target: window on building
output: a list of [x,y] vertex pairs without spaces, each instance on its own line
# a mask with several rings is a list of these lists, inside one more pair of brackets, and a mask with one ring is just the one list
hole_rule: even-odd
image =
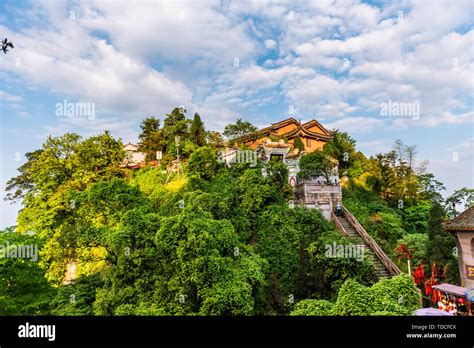
[[311,139],[307,138],[306,139],[306,146],[309,147],[311,146]]
[[471,241],[471,257],[474,257],[474,238],[472,238]]

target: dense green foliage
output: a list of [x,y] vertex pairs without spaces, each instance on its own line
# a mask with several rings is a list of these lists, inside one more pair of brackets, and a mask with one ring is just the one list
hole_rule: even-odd
[[225,142],[223,137],[220,132],[214,131],[206,131],[206,133],[205,133],[207,145],[211,146],[211,147],[216,149],[219,148],[224,148],[225,146]]
[[299,179],[304,180],[312,179],[321,176],[325,178],[328,181],[333,170],[336,165],[324,151],[317,151],[307,154],[303,155],[300,160],[300,171],[298,174]]
[[[183,108],[175,108],[164,118],[162,128],[157,118],[146,118],[141,125],[140,147],[154,163],[156,151],[163,151],[163,161],[153,166],[134,170],[123,168],[124,154],[121,141],[113,139],[108,132],[85,139],[75,134],[47,138],[41,149],[25,155],[28,161],[19,168],[19,175],[8,182],[8,199],[22,200],[24,207],[19,213],[17,226],[0,232],[0,245],[37,245],[39,254],[38,262],[22,258],[0,258],[0,314],[106,315],[294,315],[407,315],[418,306],[419,296],[410,277],[403,275],[377,283],[374,267],[367,258],[360,260],[349,257],[328,257],[325,252],[328,245],[351,245],[357,241],[344,236],[316,210],[292,205],[293,191],[288,184],[288,169],[282,161],[223,164],[217,153],[223,146],[222,136],[216,132],[207,132],[199,115],[189,121]],[[440,269],[447,265],[447,279],[456,282],[453,238],[442,230],[441,222],[447,215],[439,192],[443,187],[431,174],[415,172],[414,149],[398,142],[393,151],[368,159],[355,148],[355,141],[345,133],[338,133],[334,141],[327,143],[323,150],[304,155],[301,159],[301,179],[328,177],[337,164],[344,184],[343,202],[391,258],[405,271],[404,259],[397,260],[397,246],[406,245],[410,251],[413,265],[424,264],[428,270],[435,262]],[[255,131],[255,127],[239,119],[234,125],[228,125],[224,134],[231,140]],[[186,172],[186,179],[168,180],[168,165],[179,154]],[[470,204],[470,190],[461,190],[449,202]]]
[[[411,268],[421,264],[425,263],[425,256],[427,251],[428,235],[425,233],[413,233],[411,234],[406,234],[402,239],[398,240],[397,245],[406,245],[410,252]],[[405,262],[399,262],[399,266],[402,271],[408,272],[407,265]]]
[[404,273],[390,279],[385,279],[369,287],[360,284],[352,279],[347,280],[340,289],[335,303],[324,300],[304,300],[296,304],[295,308],[290,315],[315,315],[319,316],[338,315],[342,316],[379,315],[411,315],[413,311],[421,307],[421,294],[414,284],[412,278]]
[[50,305],[52,315],[65,316],[76,316],[85,315],[89,316],[94,314],[92,306],[96,297],[96,289],[100,288],[103,284],[100,274],[94,274],[96,275],[80,277],[70,284],[67,284],[59,287],[56,295]]
[[50,303],[55,294],[55,290],[49,285],[44,276],[44,271],[39,266],[32,251],[30,258],[18,258],[10,256],[17,247],[22,246],[41,248],[41,242],[36,236],[24,235],[16,233],[11,229],[7,229],[4,231],[0,231],[0,244],[2,247],[0,250],[0,314],[5,315],[44,315],[49,313]]
[[215,176],[221,166],[215,153],[210,147],[199,147],[191,156],[188,165],[188,171],[190,175],[194,175],[198,177],[203,179],[208,180]]
[[440,204],[436,203],[431,207],[428,225],[428,237],[426,257],[430,269],[435,262],[438,269],[442,269],[446,268],[446,277],[445,281],[450,282],[456,282],[459,277],[457,261],[455,254],[455,244],[454,237],[448,233],[442,228],[441,224],[445,217],[445,212],[443,208]]
[[[352,277],[369,284],[375,280],[372,265],[351,259],[329,259],[324,257],[324,245],[335,240],[341,243],[351,243],[334,229],[317,211],[298,207],[290,209],[281,190],[282,176],[273,174],[263,178],[260,168],[229,168],[225,166],[216,171],[207,171],[207,167],[192,163],[206,164],[213,152],[204,146],[193,154],[189,164],[195,177],[177,191],[169,190],[164,183],[163,174],[156,168],[143,168],[125,179],[116,178],[91,184],[83,191],[73,193],[74,208],[59,227],[67,241],[59,241],[68,246],[67,251],[59,253],[46,249],[43,258],[54,261],[44,263],[45,267],[65,262],[73,257],[81,276],[70,285],[60,285],[61,272],[54,273],[59,293],[51,303],[50,313],[61,315],[194,315],[227,315],[284,314],[290,311],[295,301],[308,297],[334,299],[342,280]],[[201,152],[210,156],[202,158]]]
[[325,300],[313,300],[307,299],[309,300],[304,300],[299,302],[295,305],[295,309],[291,313],[292,316],[329,316],[333,315],[334,304],[329,301]]
[[343,191],[343,200],[344,204],[357,218],[367,231],[376,241],[386,253],[390,254],[392,250],[396,247],[397,240],[403,236],[404,232],[401,226],[402,225],[401,216],[397,210],[392,208],[379,196],[375,193],[356,186]]
[[[446,188],[430,174],[425,171],[426,164],[421,163],[417,168],[415,159],[416,147],[404,145],[401,141],[397,141],[393,150],[388,153],[350,163],[348,184],[343,193],[344,204],[357,218],[367,231],[393,260],[399,263],[402,270],[407,271],[407,257],[395,251],[403,246],[408,248],[412,266],[423,264],[427,276],[435,264],[437,267],[436,281],[459,284],[459,275],[455,251],[454,237],[443,229],[441,223],[447,218],[456,214],[456,204],[467,208],[473,204],[472,190],[464,188],[454,192],[454,194],[444,200],[440,193]],[[360,168],[356,172],[350,170],[355,165]]]

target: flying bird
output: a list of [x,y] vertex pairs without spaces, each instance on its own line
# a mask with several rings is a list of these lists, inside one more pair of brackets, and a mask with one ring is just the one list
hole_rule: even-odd
[[9,48],[14,48],[14,46],[12,42],[9,42],[7,38],[5,38],[2,42],[2,48],[1,48],[5,54],[6,54],[9,49],[7,48],[11,47]]

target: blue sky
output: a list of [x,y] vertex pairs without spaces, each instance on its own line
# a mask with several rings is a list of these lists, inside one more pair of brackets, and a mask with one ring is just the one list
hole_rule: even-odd
[[[358,141],[358,146],[367,156],[389,150],[396,139],[418,146],[418,162],[429,161],[428,168],[448,188],[447,193],[464,186],[473,187],[473,62],[474,38],[472,5],[471,1],[332,1],[180,1],[24,1],[8,0],[0,2],[0,33],[15,43],[16,48],[0,58],[1,139],[0,148],[1,162],[0,193],[3,197],[5,183],[23,162],[25,153],[39,148],[48,134],[58,135],[71,131],[87,136],[108,130],[125,142],[136,141],[141,119],[153,115],[161,118],[175,106],[183,105],[191,116],[198,111],[209,129],[220,130],[240,116],[260,127],[289,117],[306,120],[315,118],[327,127],[349,132]],[[96,118],[55,116],[55,105],[64,101],[95,103]],[[397,103],[420,103],[420,117],[381,116],[381,105],[390,101]],[[2,201],[0,205],[0,228],[14,224],[18,207]]]

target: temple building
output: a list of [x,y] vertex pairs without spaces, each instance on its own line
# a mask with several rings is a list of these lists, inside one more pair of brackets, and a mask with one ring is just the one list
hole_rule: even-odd
[[[334,168],[328,180],[323,177],[315,178],[303,182],[298,180],[299,162],[301,155],[322,149],[325,144],[335,136],[336,132],[329,131],[316,120],[302,123],[293,118],[289,118],[238,139],[237,143],[252,149],[258,158],[264,163],[270,160],[278,159],[284,162],[288,169],[289,184],[295,189],[295,203],[320,210],[325,217],[329,220],[336,203],[342,201],[342,194],[339,179],[337,160],[330,158],[330,161],[334,162]],[[248,159],[248,154],[244,156],[243,153],[250,150],[241,150],[237,147],[225,150],[224,159],[227,163],[240,163],[243,158]],[[299,139],[299,145],[295,143]]]
[[255,149],[261,144],[276,140],[285,139],[289,145],[293,146],[295,139],[299,138],[303,143],[305,152],[309,153],[322,148],[326,142],[334,137],[335,132],[329,131],[316,120],[312,120],[305,123],[301,123],[293,118],[289,118],[282,121],[272,124],[268,127],[259,130],[253,133],[239,139],[239,143],[243,143],[253,149]]
[[455,234],[458,253],[458,262],[462,286],[469,288],[474,288],[474,205],[456,217],[451,220],[444,222],[443,225],[444,229],[449,232]]
[[[240,138],[237,142],[241,145],[244,145],[256,151],[263,162],[278,158],[282,160],[288,166],[290,184],[295,188],[296,180],[296,176],[299,170],[299,158],[304,153],[309,153],[323,148],[324,144],[333,138],[336,132],[330,131],[314,119],[306,123],[302,123],[293,118],[288,118]],[[295,142],[299,140],[299,147]]]

